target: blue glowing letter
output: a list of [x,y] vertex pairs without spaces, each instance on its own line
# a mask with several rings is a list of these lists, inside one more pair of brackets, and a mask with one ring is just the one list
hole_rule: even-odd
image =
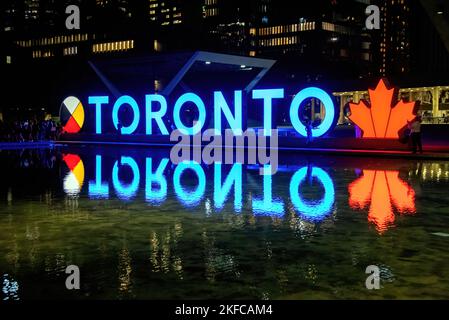
[[96,155],[95,179],[95,183],[94,181],[89,181],[89,185],[88,190],[89,196],[93,197],[94,198],[107,198],[109,194],[109,187],[107,183],[102,183],[102,156],[100,155]]
[[312,128],[312,137],[319,137],[325,135],[331,128],[334,122],[335,114],[335,109],[334,104],[330,96],[326,92],[321,89],[313,87],[311,87],[303,90],[298,93],[293,100],[290,107],[290,117],[292,124],[298,133],[307,138],[307,131],[305,125],[300,122],[299,117],[299,108],[302,102],[303,102],[307,99],[314,98],[319,99],[323,103],[325,110],[325,116],[320,125],[316,128]]
[[303,167],[296,172],[293,176],[290,183],[290,197],[293,204],[300,214],[310,220],[317,221],[322,220],[325,216],[331,212],[335,199],[335,193],[333,181],[327,173],[323,170],[321,168],[313,167],[311,171],[311,176],[317,178],[324,188],[324,195],[322,199],[318,201],[305,201],[299,194],[298,189],[302,182],[307,178],[308,167]]
[[[193,93],[186,93],[179,97],[175,104],[173,113],[173,117],[176,127],[182,134],[189,135],[194,135],[200,132],[205,123],[206,117],[206,111],[205,106],[203,102],[199,96]],[[186,127],[182,122],[180,116],[180,112],[183,105],[188,102],[190,102],[196,105],[197,109],[198,107],[199,118],[195,124],[191,127]]]
[[252,203],[255,214],[263,215],[266,214],[274,214],[279,216],[284,214],[284,207],[282,201],[273,201],[272,192],[272,184],[271,165],[265,165],[263,170],[264,174],[263,179],[263,200],[257,199],[253,199]]
[[221,113],[222,111],[232,130],[235,135],[242,135],[242,91],[235,91],[234,96],[234,112],[235,116],[233,117],[232,113],[224,97],[222,92],[218,91],[214,93],[214,119],[215,129],[218,134],[221,134],[222,127],[221,124]]
[[235,163],[232,168],[225,180],[223,187],[221,183],[222,167],[222,163],[215,163],[214,168],[214,201],[216,209],[222,209],[232,186],[234,183],[234,207],[235,211],[240,212],[242,207],[242,164]]
[[[179,200],[184,204],[188,206],[194,206],[198,204],[202,198],[204,194],[206,185],[206,181],[205,174],[202,168],[199,164],[192,161],[180,163],[175,169],[173,177],[173,183],[175,192]],[[181,176],[185,169],[190,169],[194,171],[198,178],[198,185],[195,190],[196,191],[191,192],[185,191],[181,184]]]
[[130,105],[133,111],[133,115],[134,117],[132,122],[128,127],[122,126],[121,130],[121,134],[126,135],[132,134],[137,129],[140,119],[140,112],[136,100],[129,96],[121,96],[115,103],[113,109],[112,115],[113,123],[116,129],[118,129],[119,120],[118,117],[118,112],[120,108],[124,103]]
[[88,103],[91,104],[95,104],[95,120],[96,134],[101,134],[102,132],[102,118],[101,105],[109,103],[109,97],[107,96],[92,96],[88,97]]
[[271,136],[272,122],[272,100],[278,98],[276,99],[284,98],[284,89],[265,89],[261,90],[253,90],[252,99],[264,99],[264,136]]
[[[166,115],[167,109],[167,102],[164,96],[156,94],[151,95],[146,95],[146,134],[151,136],[152,132],[152,119],[156,119],[155,120],[160,130],[163,135],[169,135],[168,131],[163,121],[162,122],[162,117]],[[152,111],[152,103],[157,101],[160,105],[160,110],[156,112]]]
[[133,178],[131,184],[123,184],[119,179],[118,172],[119,170],[118,161],[116,161],[113,168],[112,177],[114,187],[117,193],[119,198],[127,200],[134,196],[138,190],[140,179],[140,172],[137,164],[133,158],[129,157],[121,157],[121,165],[128,165],[131,169],[133,173]]
[[[146,181],[145,194],[146,200],[150,202],[154,202],[158,204],[164,201],[166,197],[167,193],[167,183],[166,179],[163,174],[164,171],[169,161],[167,158],[162,159],[159,164],[155,173],[153,173],[152,166],[152,158],[146,158]],[[153,182],[159,185],[159,190],[153,190]]]

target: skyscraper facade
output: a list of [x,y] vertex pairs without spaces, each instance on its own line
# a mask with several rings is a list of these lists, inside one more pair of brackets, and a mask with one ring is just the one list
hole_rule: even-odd
[[433,80],[441,79],[443,74],[449,72],[449,46],[445,46],[444,38],[448,39],[449,29],[447,27],[438,28],[439,21],[444,19],[445,7],[441,1],[396,0],[374,2],[381,8],[381,30],[376,33],[373,50],[377,52],[375,61],[378,65],[380,75],[401,81],[415,81],[424,79]]

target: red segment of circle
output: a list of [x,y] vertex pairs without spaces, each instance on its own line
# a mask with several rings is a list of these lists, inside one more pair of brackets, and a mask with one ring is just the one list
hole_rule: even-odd
[[65,126],[63,128],[65,132],[70,133],[77,133],[79,132],[81,128],[80,127],[76,121],[72,116],[67,122]]

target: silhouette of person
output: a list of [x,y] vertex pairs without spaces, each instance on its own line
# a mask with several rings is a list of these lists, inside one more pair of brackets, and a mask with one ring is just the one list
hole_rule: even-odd
[[312,121],[309,119],[307,119],[306,122],[307,141],[307,144],[310,144],[313,140],[312,125]]
[[410,136],[412,141],[412,153],[415,155],[418,149],[420,153],[423,153],[422,145],[421,128],[421,124],[422,120],[421,116],[418,115],[414,120],[408,123],[408,126],[411,132]]

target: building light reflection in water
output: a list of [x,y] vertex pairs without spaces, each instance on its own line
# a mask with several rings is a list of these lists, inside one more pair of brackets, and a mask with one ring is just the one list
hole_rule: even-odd
[[18,282],[11,278],[9,274],[3,274],[2,279],[2,287],[3,299],[1,299],[5,301],[12,300],[20,300],[19,295],[19,286]]
[[132,293],[132,284],[131,277],[132,269],[130,253],[127,247],[125,245],[119,253],[118,272],[119,290],[120,294],[124,294],[124,295]]
[[181,257],[177,253],[177,245],[180,240],[183,233],[182,223],[176,222],[173,227],[159,233],[152,231],[149,238],[150,242],[150,257],[151,271],[157,273],[161,272],[164,273],[168,273],[172,271],[176,274],[179,279],[183,279],[183,266]]
[[417,163],[414,169],[409,171],[409,177],[419,177],[424,182],[428,181],[431,182],[433,181],[438,182],[449,182],[449,163]]

